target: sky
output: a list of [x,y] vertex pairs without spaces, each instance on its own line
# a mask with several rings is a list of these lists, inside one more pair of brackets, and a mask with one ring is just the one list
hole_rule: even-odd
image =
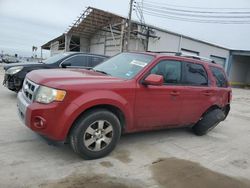
[[[39,47],[50,40],[64,33],[70,24],[89,6],[95,7],[101,9],[126,17],[128,16],[129,4],[129,0],[0,0],[0,52],[14,54],[16,53],[23,56],[32,56],[32,46],[36,46]],[[178,21],[165,18],[159,18],[148,15],[144,15],[145,21],[147,23],[164,29],[182,34],[222,46],[232,49],[245,50],[250,50],[250,24],[220,24],[196,23],[184,21]],[[149,0],[156,2],[156,4],[160,6],[164,3],[180,6],[188,6],[210,8],[247,8],[250,13],[250,0],[193,0]],[[135,12],[133,12],[132,17],[133,19],[137,19]],[[40,55],[40,50],[37,54]],[[47,55],[50,53],[44,53]]]

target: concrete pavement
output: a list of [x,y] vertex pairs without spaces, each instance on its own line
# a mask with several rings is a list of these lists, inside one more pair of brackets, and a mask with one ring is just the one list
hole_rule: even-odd
[[[0,92],[0,187],[104,187],[208,187],[236,187],[234,186],[250,187],[249,179],[250,175],[250,90],[236,89],[233,90],[233,97],[232,110],[228,118],[206,136],[200,137],[195,136],[189,129],[185,128],[152,132],[132,134],[123,136],[118,144],[116,149],[108,156],[104,158],[96,160],[88,161],[82,159],[72,151],[68,145],[61,145],[57,146],[49,145],[39,136],[24,126],[19,120],[16,111],[16,94],[8,90],[1,85]],[[3,79],[3,72],[1,69],[0,74],[1,83]]]

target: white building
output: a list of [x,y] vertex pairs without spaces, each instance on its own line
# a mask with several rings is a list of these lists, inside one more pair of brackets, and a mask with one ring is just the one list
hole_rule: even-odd
[[127,22],[127,18],[122,17],[96,8],[88,7],[85,12],[81,15],[73,25],[69,27],[68,31],[60,36],[42,45],[42,49],[50,50],[51,55],[67,51],[80,51],[111,56],[126,50],[131,51],[166,51],[183,52],[206,57],[212,59],[217,63],[222,65],[225,69],[229,76],[231,83],[236,86],[250,85],[250,51],[233,50],[224,47],[199,40],[183,35],[149,25],[143,24],[132,20],[131,27],[130,38],[128,41]]

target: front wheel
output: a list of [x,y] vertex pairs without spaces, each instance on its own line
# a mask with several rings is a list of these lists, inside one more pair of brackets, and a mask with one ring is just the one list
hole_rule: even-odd
[[107,110],[103,109],[94,110],[90,111],[81,117],[77,120],[72,131],[70,135],[70,142],[72,149],[82,157],[86,159],[95,159],[103,157],[109,154],[115,147],[120,137],[121,133],[121,127],[119,119],[111,112]]

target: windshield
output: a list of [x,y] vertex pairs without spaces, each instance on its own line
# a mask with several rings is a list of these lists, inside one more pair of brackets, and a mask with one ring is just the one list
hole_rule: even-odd
[[130,79],[134,77],[136,75],[147,65],[153,60],[154,56],[150,55],[143,54],[129,53],[121,53],[96,66],[94,69],[96,71],[102,72],[112,76],[126,79]]
[[62,54],[53,55],[55,56],[50,57],[44,61],[42,61],[46,64],[50,64],[54,63],[63,58],[67,56],[69,54],[65,53],[60,53]]

